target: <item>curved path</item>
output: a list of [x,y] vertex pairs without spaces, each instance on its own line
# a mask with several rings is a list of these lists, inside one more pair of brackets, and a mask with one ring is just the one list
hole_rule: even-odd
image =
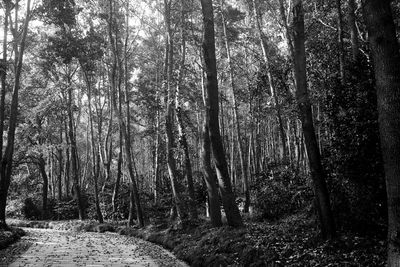
[[145,266],[188,266],[176,259],[172,254],[158,246],[148,242],[132,237],[123,236],[113,233],[87,233],[51,230],[47,229],[24,229],[28,234],[19,242],[22,244],[30,244],[29,248],[19,249],[14,246],[9,248],[8,255],[3,255],[3,260],[7,263],[7,256],[10,257],[13,253],[20,254],[13,262],[8,265],[1,263],[1,254],[0,257],[0,266],[63,266],[67,267],[72,266]]

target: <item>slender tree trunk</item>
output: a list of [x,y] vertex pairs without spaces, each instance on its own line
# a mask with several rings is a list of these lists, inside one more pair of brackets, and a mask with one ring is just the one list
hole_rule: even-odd
[[228,223],[230,226],[239,227],[243,226],[243,222],[238,208],[235,202],[235,197],[233,193],[226,160],[222,141],[220,133],[219,122],[219,102],[216,61],[215,50],[214,18],[212,0],[201,0],[204,27],[203,38],[203,55],[206,73],[207,75],[206,86],[208,97],[207,107],[209,114],[209,132],[214,159],[222,200]]
[[360,53],[359,50],[358,31],[356,25],[356,13],[355,15],[356,4],[355,0],[348,0],[348,22],[350,30],[351,41],[352,51],[352,57],[354,62],[357,62],[359,58]]
[[[63,168],[63,150],[60,148],[57,149],[58,155],[58,200],[61,201],[62,199],[62,186]],[[63,142],[63,138],[62,123],[60,126],[60,146]]]
[[[115,21],[114,16],[114,8],[113,1],[109,0],[108,20],[108,28],[110,43],[113,55],[113,65],[111,71],[111,87],[113,98],[112,96],[113,107],[118,116],[120,129],[122,129],[127,166],[131,181],[131,186],[136,208],[137,221],[140,227],[144,227],[144,221],[142,208],[133,165],[133,157],[131,149],[130,120],[129,90],[127,84],[128,78],[124,72],[124,67],[120,58],[121,52],[117,44],[119,39],[118,33],[113,31]],[[123,75],[125,74],[125,109],[126,123],[124,120],[122,112],[122,102],[123,100],[121,87],[123,80]],[[126,56],[126,49],[127,41],[125,40],[124,56]],[[119,107],[117,104],[115,93],[118,96]],[[125,70],[127,69],[125,64]]]
[[304,12],[302,2],[301,0],[294,1],[293,10],[294,31],[293,31],[295,55],[294,61],[295,65],[295,73],[297,84],[297,90],[296,94],[301,117],[306,146],[314,188],[314,192],[316,197],[316,206],[319,216],[322,235],[325,238],[332,239],[335,235],[335,230],[334,219],[331,210],[329,196],[325,181],[326,177],[322,166],[321,159],[314,129],[312,112],[307,87],[306,64],[305,45],[304,22]]
[[46,172],[46,167],[45,169],[46,164],[45,161],[41,155],[38,160],[38,167],[41,174],[43,180],[42,197],[42,218],[43,220],[47,219],[47,213],[48,191],[49,181],[48,176]]
[[[16,39],[15,52],[15,74],[10,113],[8,133],[7,136],[7,145],[3,155],[0,156],[0,229],[8,228],[6,222],[6,205],[9,186],[11,181],[12,169],[12,164],[14,149],[15,132],[17,121],[20,81],[22,70],[22,66],[28,28],[30,20],[31,13],[30,6],[32,1],[28,0],[27,3],[27,8],[26,17],[23,26],[19,44],[20,46],[18,50],[18,46]],[[5,88],[2,88],[1,96],[5,92]],[[0,126],[4,122],[4,118],[1,118]],[[5,79],[5,72],[2,75],[2,80]],[[0,109],[1,110],[5,109],[3,105]],[[17,16],[19,10],[15,10]],[[2,113],[0,117],[5,115]],[[0,142],[3,142],[3,138]],[[3,132],[0,133],[2,136]]]
[[[104,221],[100,206],[99,195],[99,190],[98,185],[100,173],[100,150],[95,148],[97,147],[94,134],[93,123],[92,101],[92,97],[91,92],[92,91],[91,84],[89,78],[86,73],[84,73],[88,91],[88,105],[89,113],[90,135],[91,140],[92,160],[92,175],[94,182],[95,199],[95,203],[97,219],[99,223],[103,223]],[[99,140],[101,143],[100,135]]]
[[388,260],[387,262],[389,267],[396,267],[400,266],[400,205],[399,201],[400,197],[400,96],[400,56],[398,40],[396,37],[396,30],[391,9],[390,1],[374,0],[364,0],[364,14],[369,34],[370,45],[373,57],[377,96],[381,145],[384,164],[386,182],[388,213]]
[[154,198],[154,203],[158,203],[159,194],[160,186],[159,176],[160,154],[159,150],[160,148],[160,132],[159,134],[160,128],[160,123],[159,110],[157,110],[156,115],[156,128],[155,145],[154,156],[154,171],[153,175],[154,185],[154,194],[153,192]]
[[234,78],[234,72],[233,65],[231,57],[231,53],[230,46],[227,34],[226,24],[223,7],[224,3],[224,0],[220,0],[222,21],[223,31],[229,69],[229,74],[232,93],[233,116],[237,137],[239,153],[240,164],[241,168],[241,174],[243,178],[243,186],[245,197],[245,201],[244,208],[243,212],[248,213],[250,204],[250,194],[246,163],[245,162],[245,155],[244,148],[240,126],[240,123],[238,115],[238,106],[236,98],[236,94],[235,92],[236,86]]
[[186,173],[187,183],[187,187],[189,198],[189,211],[191,219],[198,219],[196,203],[192,169],[192,165],[189,152],[189,147],[185,130],[183,122],[182,114],[181,97],[181,91],[183,83],[183,78],[185,75],[186,46],[185,29],[186,25],[185,6],[185,1],[181,0],[181,59],[180,63],[178,76],[177,81],[175,105],[175,112],[178,129],[179,138],[179,142],[182,149],[184,153],[184,162]]
[[85,216],[84,215],[84,209],[82,201],[80,185],[79,173],[78,166],[78,157],[75,136],[74,132],[73,119],[74,121],[73,114],[73,108],[72,89],[72,85],[69,76],[68,78],[69,81],[68,86],[68,132],[70,144],[71,159],[71,163],[73,183],[73,187],[74,197],[76,198],[78,207],[79,215],[79,220],[84,220]]
[[119,135],[119,151],[118,156],[117,171],[117,175],[113,191],[112,199],[112,203],[113,209],[114,219],[116,219],[116,217],[118,205],[117,201],[119,193],[120,184],[122,173],[122,167],[123,157],[122,153],[123,147],[122,131],[120,128]]
[[164,73],[165,79],[164,86],[166,93],[166,107],[165,120],[166,142],[167,163],[168,167],[168,171],[170,179],[178,220],[182,220],[184,216],[181,206],[182,205],[180,193],[178,187],[178,183],[176,163],[174,156],[174,149],[175,143],[173,131],[173,120],[174,116],[173,111],[174,103],[172,79],[173,79],[173,42],[171,24],[171,0],[164,0],[164,7],[165,9],[164,18],[167,31],[167,47],[166,52],[167,52],[165,65],[164,68]]
[[342,13],[341,0],[336,0],[337,10],[338,17],[337,18],[338,38],[338,42],[339,50],[338,48],[339,66],[339,72],[341,84],[344,85],[345,83],[345,69],[344,71],[345,57],[344,45],[343,38],[344,40],[343,31],[343,18]]
[[279,124],[280,136],[282,144],[283,152],[283,162],[286,163],[288,162],[288,151],[287,147],[286,136],[284,128],[284,123],[283,121],[281,107],[279,103],[279,99],[276,90],[275,82],[274,82],[270,68],[270,62],[267,51],[265,35],[264,34],[261,27],[261,21],[259,12],[256,4],[256,0],[253,0],[254,13],[256,18],[256,25],[258,32],[258,36],[260,44],[262,50],[263,58],[267,73],[271,96],[273,98],[274,102],[277,112],[277,116]]

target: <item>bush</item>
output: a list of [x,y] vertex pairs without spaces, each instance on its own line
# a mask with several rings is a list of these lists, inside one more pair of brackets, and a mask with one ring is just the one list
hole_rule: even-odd
[[307,183],[306,179],[299,176],[295,173],[295,171],[286,166],[276,166],[272,168],[271,172],[262,174],[256,177],[254,184],[257,185],[251,190],[255,193],[255,197],[253,201],[256,213],[259,214],[259,219],[275,220],[280,218],[285,215],[292,213],[304,207],[312,201],[313,195],[311,190]]
[[29,197],[24,200],[23,210],[23,214],[26,219],[40,219],[42,214],[42,213],[41,209],[40,209],[32,198]]

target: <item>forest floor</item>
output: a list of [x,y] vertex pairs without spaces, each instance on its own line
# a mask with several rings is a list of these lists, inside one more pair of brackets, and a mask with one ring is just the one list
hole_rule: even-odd
[[117,232],[122,235],[133,236],[158,244],[171,251],[178,258],[186,262],[191,266],[385,266],[386,250],[386,244],[383,236],[360,236],[353,233],[343,233],[336,239],[332,241],[322,241],[315,226],[315,220],[304,214],[297,214],[273,223],[246,221],[246,227],[239,229],[234,229],[227,226],[219,228],[212,228],[208,222],[200,220],[196,223],[175,229],[164,222],[153,223],[142,229],[125,227],[120,224],[107,223],[101,225],[93,221],[33,222],[12,221],[11,224],[18,226],[28,227],[51,228],[61,230],[70,230],[87,232]]

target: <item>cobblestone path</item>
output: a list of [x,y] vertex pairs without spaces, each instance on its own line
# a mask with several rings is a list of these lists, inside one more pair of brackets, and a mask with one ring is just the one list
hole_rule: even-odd
[[[25,251],[21,252],[19,256],[11,264],[0,263],[0,266],[9,266],[13,267],[22,266],[35,266],[39,267],[48,266],[91,266],[89,267],[106,266],[188,266],[176,259],[172,254],[158,246],[153,244],[136,238],[123,236],[113,233],[87,233],[62,231],[43,229],[25,229],[28,234],[19,241],[23,244],[29,243],[30,247]],[[11,248],[9,253],[13,253],[13,248]]]

